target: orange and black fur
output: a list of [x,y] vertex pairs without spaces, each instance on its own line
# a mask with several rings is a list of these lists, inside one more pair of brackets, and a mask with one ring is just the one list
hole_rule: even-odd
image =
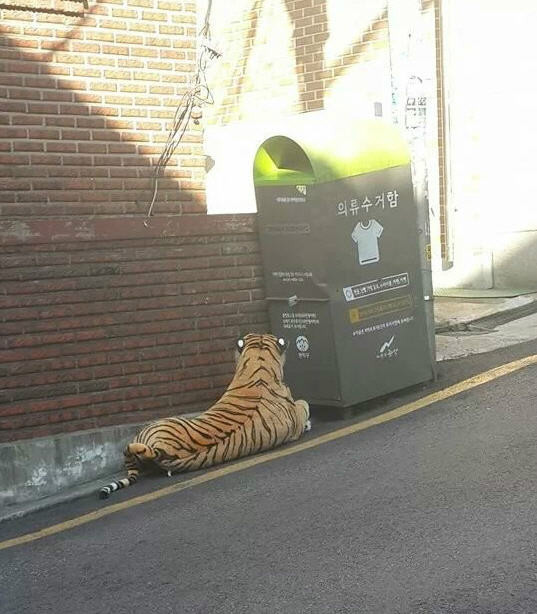
[[297,440],[310,426],[308,402],[301,400],[294,401],[290,391],[283,381],[286,342],[271,335],[248,334],[237,342],[238,355],[235,375],[221,398],[209,409],[195,418],[172,417],[154,422],[143,429],[127,447],[124,453],[127,478],[113,482],[100,490],[100,498],[107,498],[113,491],[134,484],[145,464],[153,464],[170,474],[204,468],[276,447],[284,443]]

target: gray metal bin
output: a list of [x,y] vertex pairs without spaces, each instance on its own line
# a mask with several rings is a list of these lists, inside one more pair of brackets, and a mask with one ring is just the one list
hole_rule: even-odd
[[304,398],[311,403],[343,408],[433,378],[434,374],[434,353],[429,343],[422,285],[422,267],[408,147],[396,128],[383,122],[373,121],[347,122],[339,128],[328,124],[297,135],[280,135],[269,138],[258,148],[254,162],[254,178],[267,298],[272,332],[290,340],[285,370],[286,379],[296,398]]

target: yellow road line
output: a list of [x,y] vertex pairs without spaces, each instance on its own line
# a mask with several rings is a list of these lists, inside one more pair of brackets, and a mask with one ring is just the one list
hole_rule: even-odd
[[27,543],[71,529],[132,507],[158,499],[181,491],[282,457],[289,456],[393,420],[491,381],[537,363],[537,354],[535,354],[494,368],[380,415],[336,430],[291,446],[282,448],[260,455],[251,457],[230,465],[225,465],[209,472],[170,486],[119,503],[113,504],[61,523],[47,527],[38,531],[0,542],[0,550]]

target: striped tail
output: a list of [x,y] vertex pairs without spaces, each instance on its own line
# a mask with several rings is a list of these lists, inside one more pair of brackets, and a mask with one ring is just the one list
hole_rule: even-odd
[[135,483],[138,478],[138,474],[133,474],[126,478],[111,482],[111,483],[101,488],[99,492],[99,496],[101,499],[105,499],[109,497],[111,493],[119,489],[127,487]]
[[130,443],[124,451],[125,461],[125,467],[127,471],[127,477],[119,480],[114,481],[107,485],[102,487],[99,492],[99,498],[104,499],[109,497],[111,493],[123,488],[130,486],[136,482],[140,473],[139,469],[140,465],[143,461],[153,460],[156,456],[155,452],[147,445],[139,443]]

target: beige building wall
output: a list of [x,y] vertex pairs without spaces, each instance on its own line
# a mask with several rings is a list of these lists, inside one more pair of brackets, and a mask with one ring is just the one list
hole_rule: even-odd
[[535,179],[534,162],[537,158],[537,119],[535,111],[537,56],[532,50],[537,24],[537,3],[533,0],[443,0],[444,32],[444,62],[448,124],[447,128],[448,196],[453,244],[453,267],[437,277],[437,284],[450,287],[532,289],[537,286],[537,209],[533,192]]

